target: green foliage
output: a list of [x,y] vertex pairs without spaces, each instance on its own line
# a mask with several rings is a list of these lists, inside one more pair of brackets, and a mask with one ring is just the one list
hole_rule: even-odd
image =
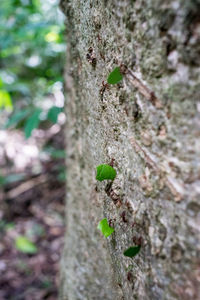
[[104,236],[107,237],[111,235],[114,231],[115,230],[111,227],[109,225],[106,218],[105,218],[103,219],[99,222],[99,223],[97,228],[101,231]]
[[53,284],[51,280],[47,278],[45,279],[41,282],[42,287],[46,289],[48,289],[53,286]]
[[44,150],[44,152],[49,154],[52,158],[57,159],[65,158],[66,155],[65,150],[61,149],[57,149],[53,147],[45,147]]
[[10,95],[6,90],[0,89],[0,108],[4,108],[9,111],[11,111],[13,108],[12,101]]
[[5,225],[5,230],[7,231],[11,230],[15,228],[15,224],[11,222],[7,223]]
[[[0,58],[1,62],[0,77],[0,109],[5,109],[9,112],[13,110],[12,114],[6,122],[5,128],[17,126],[23,127],[25,122],[29,124],[25,126],[26,137],[30,136],[32,131],[30,124],[33,121],[28,122],[28,118],[34,118],[32,116],[37,108],[41,108],[44,112],[44,118],[46,113],[45,109],[44,100],[53,105],[46,117],[55,124],[61,108],[56,107],[56,91],[62,89],[62,77],[65,48],[64,31],[64,18],[62,14],[58,9],[58,0],[53,1],[27,0],[0,0]],[[34,129],[38,126],[35,115],[34,122],[35,122]],[[5,116],[0,122],[5,122]]]
[[0,109],[6,109],[8,112],[13,110],[13,105],[12,100],[10,94],[6,89],[5,91],[5,86],[3,81],[0,77]]
[[62,15],[58,12],[57,3],[52,4],[47,0],[45,7],[41,1],[29,1],[1,0],[0,21],[0,47],[1,51],[0,56],[3,61],[3,67],[1,71],[1,77],[8,89],[16,96],[16,91],[23,97],[26,93],[32,98],[45,92],[41,90],[41,82],[47,93],[50,86],[55,82],[61,79],[60,75],[63,68],[63,61],[64,45],[63,34],[64,28]]
[[66,182],[66,169],[64,165],[62,166],[60,166],[59,169],[58,177],[57,177],[60,182]]
[[[30,137],[33,130],[34,129],[38,127],[40,123],[40,116],[42,112],[42,108],[31,107],[33,108],[29,107],[28,108],[20,110],[16,110],[10,117],[7,121],[4,127],[4,128],[21,127],[19,128],[24,127],[25,138],[29,138]],[[54,123],[56,123],[59,114],[63,109],[60,107],[54,106],[49,109],[47,116],[46,114],[46,119],[48,119]]]
[[61,107],[54,106],[50,108],[48,112],[47,118],[54,123],[56,123],[58,118],[59,113],[63,110],[62,109]]
[[116,172],[114,168],[109,165],[105,164],[103,164],[96,167],[97,172],[96,177],[96,178],[98,181],[109,180],[114,180],[116,176]]
[[10,174],[4,177],[4,183],[5,185],[14,183],[15,182],[23,180],[25,176],[24,175],[23,173],[19,174],[21,173],[16,173],[14,174]]
[[3,232],[4,232],[5,235],[7,231],[14,229],[15,225],[15,224],[11,222],[7,222],[4,220],[0,220],[0,233]]
[[120,68],[118,67],[116,67],[109,75],[107,79],[107,82],[110,84],[116,84],[123,79],[123,77],[121,73],[120,72]]
[[10,174],[4,177],[1,174],[0,177],[0,186],[5,186],[3,185],[11,184],[13,183],[24,179],[24,174],[17,173],[15,174]]
[[57,149],[56,151],[56,149],[51,152],[51,157],[55,159],[65,158],[66,153],[64,152],[66,151]]
[[128,248],[128,249],[124,251],[124,255],[131,258],[138,254],[141,248],[141,246],[139,245],[137,246],[132,246]]
[[29,254],[34,254],[38,252],[37,248],[34,243],[32,243],[29,239],[24,236],[20,236],[18,237],[17,237],[15,241],[15,245],[16,249],[20,251],[21,252]]
[[36,109],[34,113],[28,118],[25,124],[24,130],[25,134],[25,137],[28,139],[30,137],[33,130],[34,129],[38,127],[40,120],[40,115],[42,111],[39,107],[38,109]]
[[5,128],[8,128],[13,126],[17,126],[18,123],[23,120],[29,115],[31,110],[29,109],[31,108],[26,108],[28,109],[23,109],[19,111],[15,111],[11,117],[10,117],[5,125]]
[[5,183],[5,179],[1,174],[0,176],[0,187],[4,185]]

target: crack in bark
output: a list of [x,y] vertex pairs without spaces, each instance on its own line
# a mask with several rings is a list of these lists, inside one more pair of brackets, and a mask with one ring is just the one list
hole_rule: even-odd
[[125,72],[127,78],[135,88],[137,88],[142,95],[153,104],[156,108],[161,109],[163,106],[160,100],[160,99],[157,98],[154,92],[150,90],[147,86],[145,86],[139,78],[137,78],[135,74],[129,69]]
[[183,184],[181,184],[176,180],[178,179],[173,178],[166,174],[161,170],[156,162],[151,158],[149,153],[141,147],[135,139],[131,136],[129,139],[130,143],[138,154],[144,159],[146,163],[150,165],[156,172],[159,177],[164,179],[165,181],[164,180],[165,185],[169,188],[173,196],[175,201],[178,202],[182,200],[184,196],[184,189]]

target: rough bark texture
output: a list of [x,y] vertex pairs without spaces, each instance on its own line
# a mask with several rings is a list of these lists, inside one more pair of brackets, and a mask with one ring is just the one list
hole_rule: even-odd
[[[123,0],[104,1],[92,0],[81,1],[76,0],[70,1],[63,0],[61,6],[66,16],[67,40],[67,66],[66,70],[67,122],[66,134],[67,140],[67,224],[65,246],[63,254],[61,278],[62,282],[60,300],[134,299],[164,299],[168,300],[181,299],[200,299],[200,259],[199,254],[200,202],[200,88],[200,2],[180,0]],[[102,163],[108,163],[115,158],[114,164],[117,174],[111,190],[106,192],[106,182],[95,182],[95,167]],[[127,65],[127,69],[122,82],[108,88],[102,85],[113,68],[121,64]],[[111,220],[116,232],[106,240],[97,229],[98,222],[105,217]],[[138,243],[142,239],[141,253],[132,259],[124,256],[123,251],[130,246]]]

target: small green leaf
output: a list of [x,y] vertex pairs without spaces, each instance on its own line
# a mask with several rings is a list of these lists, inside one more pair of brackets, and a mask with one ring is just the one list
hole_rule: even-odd
[[42,110],[39,108],[37,109],[36,109],[32,115],[28,118],[25,124],[24,130],[26,139],[28,139],[30,137],[33,130],[34,129],[38,127],[40,120],[40,114]]
[[62,108],[60,107],[54,106],[50,108],[48,112],[47,118],[54,123],[58,122],[57,121],[57,119],[59,114],[62,110]]
[[100,165],[96,167],[97,171],[96,179],[99,181],[108,180],[114,180],[116,176],[116,170],[112,167],[111,166],[106,164],[101,164],[103,165]]
[[133,257],[139,253],[141,247],[139,244],[138,246],[134,246],[130,247],[126,250],[124,251],[124,255],[132,258]]
[[15,245],[16,249],[20,251],[21,252],[29,254],[34,254],[38,252],[37,248],[34,243],[33,243],[28,239],[24,236],[19,236],[15,241]]
[[102,234],[106,237],[110,236],[114,231],[115,230],[111,227],[109,225],[106,218],[102,219],[99,223],[97,227],[100,231],[101,229]]
[[107,82],[110,84],[116,84],[123,79],[123,77],[121,73],[120,72],[120,67],[116,67],[109,75],[107,79]]

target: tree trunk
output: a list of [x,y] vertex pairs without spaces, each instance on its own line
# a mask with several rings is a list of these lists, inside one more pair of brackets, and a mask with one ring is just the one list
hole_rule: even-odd
[[[67,125],[66,129],[67,149],[67,200],[66,211],[67,219],[65,245],[62,261],[60,300],[132,299],[147,300],[200,299],[200,259],[199,255],[200,200],[200,88],[200,2],[193,0],[188,1],[162,0],[115,0],[111,1],[85,0],[63,0],[61,5],[66,17],[67,40],[66,95]],[[106,190],[107,182],[96,182],[95,171],[97,165],[105,163],[109,164],[113,160],[117,175],[110,190]],[[98,222],[105,217],[109,220],[116,231],[106,239],[97,228]],[[106,81],[109,74],[116,66],[120,66],[124,77],[120,83],[107,86]],[[132,258],[125,257],[123,251],[130,247],[141,243],[141,252]]]

